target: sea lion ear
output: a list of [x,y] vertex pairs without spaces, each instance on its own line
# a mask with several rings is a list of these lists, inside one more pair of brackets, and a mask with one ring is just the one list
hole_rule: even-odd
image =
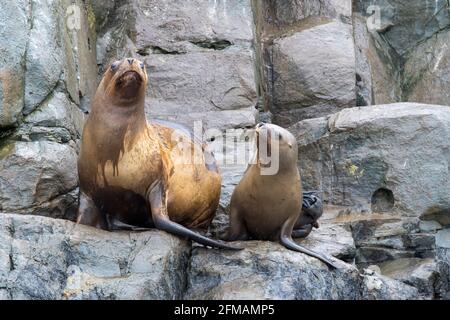
[[110,67],[111,71],[115,72],[115,70],[116,72],[120,64],[120,61],[115,61],[117,62],[112,63]]

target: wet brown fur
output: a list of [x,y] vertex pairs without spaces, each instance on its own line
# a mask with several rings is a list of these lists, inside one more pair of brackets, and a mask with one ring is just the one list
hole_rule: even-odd
[[[108,229],[106,216],[128,224],[147,227],[153,225],[148,193],[157,180],[161,182],[165,191],[164,199],[166,208],[165,214],[171,220],[189,228],[206,227],[212,219],[219,203],[221,184],[221,178],[218,170],[209,170],[204,162],[204,154],[201,146],[188,137],[183,143],[172,141],[173,128],[159,124],[148,124],[144,112],[144,102],[148,76],[140,61],[134,60],[132,64],[125,59],[116,64],[116,70],[110,67],[105,73],[94,97],[90,114],[84,128],[80,155],[78,165],[82,203],[95,204],[95,208],[84,208],[80,205],[78,222]],[[197,163],[188,160],[179,163],[180,159],[187,156],[183,153],[182,146],[198,151]],[[85,216],[99,214],[100,219],[93,219]]]
[[[302,212],[302,188],[299,171],[297,166],[298,152],[297,142],[294,136],[286,130],[278,126],[270,124],[258,124],[256,128],[257,139],[255,162],[250,164],[232,195],[230,207],[230,229],[227,237],[229,241],[253,239],[258,240],[275,240],[280,242],[289,249],[301,252],[317,258],[336,268],[337,266],[332,260],[320,254],[307,249],[295,243],[292,238],[294,228],[302,237],[307,235],[310,231],[301,230],[305,225],[301,223],[313,223],[309,219],[305,219],[305,212]],[[262,144],[266,144],[269,156],[274,157],[278,154],[279,167],[277,174],[267,175],[262,174],[262,169],[274,164],[272,160],[260,158],[259,150]],[[273,144],[275,138],[279,143]]]

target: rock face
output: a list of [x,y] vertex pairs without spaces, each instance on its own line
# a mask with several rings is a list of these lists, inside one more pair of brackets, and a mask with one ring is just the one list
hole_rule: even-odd
[[[150,75],[149,96],[147,100],[148,110],[151,117],[164,118],[171,115],[180,115],[178,120],[190,126],[192,119],[189,115],[193,113],[197,115],[199,120],[203,118],[200,116],[206,112],[216,111],[216,116],[220,116],[220,111],[233,110],[256,106],[255,80],[252,54],[252,50],[236,50],[231,48],[227,50],[220,50],[208,49],[208,52],[195,52],[176,55],[172,54],[155,54],[145,59]],[[181,118],[181,114],[185,114],[185,120]]]
[[[330,116],[302,121],[290,127],[299,142],[299,165],[305,189],[322,191],[324,200],[329,204],[345,206],[333,216],[330,224],[340,223],[351,231],[355,247],[355,262],[360,267],[376,266],[383,275],[402,281],[417,288],[421,296],[439,298],[446,297],[448,290],[448,264],[445,257],[445,228],[449,226],[448,207],[448,185],[446,177],[448,166],[448,126],[447,115],[450,109],[445,106],[403,103],[346,109]],[[432,145],[432,150],[427,148]]]
[[416,289],[398,282],[374,275],[372,276],[360,275],[356,268],[342,263],[342,269],[331,271],[321,262],[308,256],[289,251],[277,244],[270,243],[246,242],[244,251],[236,253],[226,253],[194,248],[191,261],[187,295],[187,299],[231,299],[235,300],[256,299],[346,299],[350,300],[359,299],[413,299],[418,297]]
[[395,212],[421,217],[432,215],[445,217],[448,202],[449,186],[446,176],[449,164],[448,145],[450,120],[447,115],[450,111],[450,107],[404,103],[343,110],[329,117],[303,121],[290,128],[296,133],[300,148],[299,153],[300,169],[303,174],[303,181],[306,189],[323,191],[324,199],[332,204],[354,206],[359,206],[362,212]]
[[33,212],[59,217],[63,217],[65,213],[64,207],[68,202],[73,204],[77,198],[72,194],[68,194],[77,190],[78,178],[76,167],[76,151],[68,145],[43,141],[35,142],[15,142],[3,147],[0,156],[0,210],[4,212],[18,212],[26,210]]
[[449,2],[445,0],[428,1],[384,0],[380,1],[376,0],[359,0],[355,2],[359,11],[366,13],[372,13],[370,6],[375,7],[379,11],[381,19],[380,23],[376,30],[382,33],[387,42],[398,54],[403,56],[414,48],[419,43],[445,28],[450,24]]
[[[253,52],[252,48],[253,38],[253,21],[250,0],[243,0],[233,3],[222,1],[214,2],[196,1],[182,2],[169,0],[163,4],[158,1],[145,1],[129,0],[116,9],[116,16],[122,13],[136,16],[129,25],[124,25],[120,35],[116,35],[116,25],[107,25],[99,32],[103,34],[100,43],[107,42],[107,48],[121,52],[127,52],[146,62],[149,74],[149,82],[147,102],[147,112],[151,118],[175,120],[188,126],[193,127],[193,119],[205,122],[205,128],[210,127],[211,118],[223,118],[235,123],[237,128],[243,120],[239,112],[229,112],[233,110],[241,110],[244,114],[248,108],[256,106],[257,100]],[[107,51],[101,49],[106,55],[101,58],[104,64],[112,58]],[[126,38],[133,32],[133,37],[118,44],[114,38]],[[246,119],[250,126],[255,124],[254,116]],[[217,128],[221,129],[228,126],[224,120],[225,124]]]
[[446,105],[450,105],[450,94],[447,89],[450,83],[450,52],[449,47],[450,35],[450,31],[444,30],[434,35],[424,42],[417,46],[415,50],[411,53],[405,66],[404,79],[405,96],[411,101],[423,102]]
[[186,242],[163,232],[153,231],[142,233],[108,233],[92,228],[73,224],[72,222],[33,216],[6,215],[0,215],[0,297],[10,299],[179,299],[185,282],[183,271],[187,266],[190,247]]
[[254,7],[256,18],[256,30],[258,42],[257,55],[259,62],[260,91],[263,97],[264,110],[272,112],[274,122],[284,126],[288,126],[301,119],[313,118],[335,112],[341,108],[355,106],[355,54],[351,18],[352,11],[351,1],[285,1],[281,2],[271,1],[254,2]]
[[396,279],[413,286],[419,289],[420,293],[433,296],[436,290],[435,286],[439,283],[439,274],[436,263],[433,259],[425,259],[425,260],[414,258],[408,259],[400,259],[387,262],[381,265],[381,271],[383,275]]
[[95,88],[97,75],[95,44],[95,18],[88,14],[92,11],[90,5],[79,1],[2,1],[0,46],[2,54],[0,65],[0,211],[15,213],[31,213],[57,217],[69,216],[76,205],[78,180],[76,167],[77,147],[84,120],[82,109]]
[[354,5],[355,10],[353,15],[356,46],[358,80],[358,105],[366,105],[381,104],[405,101],[449,105],[450,99],[444,87],[448,86],[448,27],[450,23],[449,2],[444,0],[429,1],[357,0]]
[[328,22],[320,21],[315,25],[300,31],[290,36],[274,40],[272,48],[273,74],[274,81],[273,86],[273,103],[276,107],[275,116],[276,122],[282,124],[288,124],[301,119],[314,118],[335,112],[344,107],[350,107],[355,105],[355,54],[353,47],[353,39],[350,25],[337,21]]
[[353,15],[353,31],[355,42],[356,70],[356,88],[357,98],[356,105],[361,106],[385,104],[401,101],[402,92],[401,79],[401,72],[399,67],[401,64],[400,59],[393,49],[386,44],[382,35],[368,28],[367,21],[360,13],[356,12]]
[[305,255],[289,251],[279,245],[268,242],[247,242],[242,244],[247,248],[239,253],[195,247],[190,258],[190,246],[187,242],[160,231],[136,233],[121,232],[111,233],[75,224],[71,222],[42,217],[2,214],[0,220],[0,298],[7,299],[177,299],[183,298],[220,299],[260,299],[264,298],[299,299],[415,299],[419,297],[415,288],[381,276],[360,274],[355,267],[341,262],[342,269],[331,271],[321,262]]
[[[7,39],[10,34],[15,34],[14,41],[14,46],[10,44],[2,42],[1,50],[2,56],[0,64],[0,128],[7,127],[16,124],[19,119],[24,104],[23,87],[24,80],[23,65],[23,61],[26,51],[29,25],[28,18],[28,1],[2,1],[2,9],[0,15],[0,20],[5,22],[0,31],[0,39]],[[15,19],[8,19],[14,14]]]

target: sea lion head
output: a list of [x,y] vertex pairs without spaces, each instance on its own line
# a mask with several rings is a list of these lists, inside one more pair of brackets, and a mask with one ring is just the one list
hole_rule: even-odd
[[274,164],[273,161],[278,161],[280,169],[296,167],[298,156],[298,148],[296,139],[290,132],[283,128],[273,124],[260,123],[255,126],[257,148],[258,154],[257,162],[260,167],[268,167]]
[[99,86],[108,98],[113,100],[115,105],[126,106],[135,104],[139,101],[144,99],[148,80],[145,64],[137,59],[131,58],[127,58],[113,62],[110,66],[109,66],[104,75],[101,84]]
[[319,227],[318,220],[323,214],[323,203],[321,199],[312,192],[307,192],[303,194],[302,205],[302,213],[298,219],[297,224],[304,226],[310,224],[317,228]]

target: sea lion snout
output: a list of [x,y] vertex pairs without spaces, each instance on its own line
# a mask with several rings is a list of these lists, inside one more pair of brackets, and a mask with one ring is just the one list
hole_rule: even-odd
[[119,100],[121,104],[128,104],[132,101],[143,98],[148,78],[147,75],[144,63],[134,58],[124,58],[124,59],[113,62],[104,78],[105,85],[109,94],[116,97]]
[[125,72],[121,77],[117,79],[116,83],[117,85],[122,87],[135,84],[140,85],[140,84],[143,80],[141,75],[135,71],[134,70],[130,70],[130,71]]

